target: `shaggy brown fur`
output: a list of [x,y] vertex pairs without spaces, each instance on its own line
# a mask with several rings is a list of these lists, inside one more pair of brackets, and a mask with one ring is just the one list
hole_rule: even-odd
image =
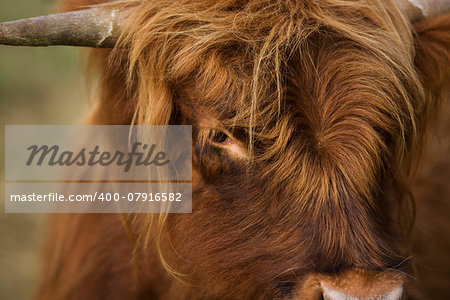
[[[411,272],[408,267],[411,254],[413,207],[409,192],[412,174],[423,147],[429,121],[433,119],[441,103],[442,88],[448,83],[450,60],[450,15],[424,21],[412,30],[391,2],[374,0],[354,1],[296,1],[180,0],[137,1],[125,0],[106,5],[133,8],[122,42],[129,44],[128,50],[95,50],[101,79],[98,106],[91,120],[97,124],[193,124],[194,146],[193,214],[180,215],[66,215],[53,217],[47,249],[44,276],[37,296],[42,299],[130,299],[134,298],[189,299],[251,299],[301,296],[311,274],[337,274],[350,268],[381,271]],[[225,131],[246,156],[237,158],[211,139],[211,133]],[[417,295],[435,293],[437,299],[449,291],[446,286],[436,285],[432,289],[412,280]],[[68,9],[104,1],[70,0]],[[449,197],[438,192],[436,198]]]

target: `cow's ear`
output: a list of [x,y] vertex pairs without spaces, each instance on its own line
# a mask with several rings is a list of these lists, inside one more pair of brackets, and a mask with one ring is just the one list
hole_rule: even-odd
[[424,85],[427,90],[438,90],[450,81],[450,14],[447,14],[437,17],[425,19],[414,24],[416,53],[415,60],[415,64]]

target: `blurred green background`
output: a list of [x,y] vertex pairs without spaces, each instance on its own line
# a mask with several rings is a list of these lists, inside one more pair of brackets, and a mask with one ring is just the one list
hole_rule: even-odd
[[[1,122],[0,173],[1,182],[0,191],[2,208],[0,216],[0,299],[27,299],[31,298],[38,274],[40,257],[40,248],[42,244],[46,216],[38,214],[4,214],[4,124],[77,124],[89,108],[86,84],[83,74],[85,67],[85,61],[84,56],[80,50],[72,47],[45,47],[41,48],[0,46],[0,118]],[[56,0],[0,0],[0,22],[51,13],[54,9]]]

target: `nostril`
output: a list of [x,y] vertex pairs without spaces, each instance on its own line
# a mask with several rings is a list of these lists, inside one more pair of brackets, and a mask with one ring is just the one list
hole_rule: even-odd
[[286,297],[291,295],[295,287],[295,282],[285,281],[281,281],[283,282],[278,282],[277,286],[281,292],[282,296]]

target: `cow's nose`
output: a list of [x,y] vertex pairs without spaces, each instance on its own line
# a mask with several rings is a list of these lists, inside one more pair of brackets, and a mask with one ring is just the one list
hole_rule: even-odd
[[336,275],[329,275],[321,276],[319,283],[322,291],[322,298],[325,300],[397,300],[403,299],[403,286],[404,276],[396,272],[388,271],[379,272],[356,269],[352,269]]
[[362,295],[359,293],[354,293],[327,288],[325,285],[323,288],[323,294],[322,296],[324,300],[383,300],[398,300],[402,299],[403,291],[403,287],[399,286],[390,291],[386,293],[381,293],[377,291],[373,293],[365,293]]

